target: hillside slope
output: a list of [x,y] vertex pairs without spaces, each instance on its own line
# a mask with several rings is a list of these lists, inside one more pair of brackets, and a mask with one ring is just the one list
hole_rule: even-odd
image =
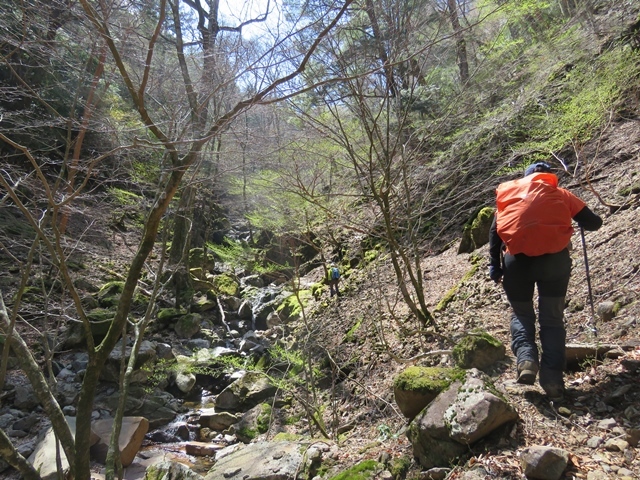
[[[619,478],[617,471],[623,467],[640,476],[640,460],[637,447],[623,452],[587,447],[587,441],[593,437],[615,438],[620,431],[606,432],[597,425],[600,420],[614,418],[620,428],[637,429],[640,415],[636,399],[640,397],[640,349],[638,293],[640,289],[638,223],[640,183],[640,121],[616,122],[596,141],[584,147],[584,156],[590,159],[590,184],[580,184],[567,175],[560,182],[585,200],[592,209],[605,219],[600,231],[586,233],[587,256],[595,309],[604,302],[613,302],[619,309],[613,319],[605,322],[591,316],[584,257],[580,235],[576,232],[573,239],[573,270],[565,313],[569,342],[591,345],[608,344],[622,347],[626,353],[619,358],[588,362],[567,373],[568,396],[564,405],[554,405],[547,400],[539,386],[516,385],[514,359],[509,351],[505,361],[495,367],[492,376],[496,384],[516,407],[521,419],[513,430],[474,446],[470,458],[447,478],[461,478],[462,472],[473,466],[483,465],[489,475],[507,478],[523,478],[517,455],[527,445],[549,445],[564,448],[572,453],[572,465],[563,478],[586,478],[590,472],[602,472],[602,476],[587,478]],[[319,343],[327,348],[336,362],[350,371],[348,378],[340,385],[341,399],[337,407],[341,425],[356,420],[357,427],[348,435],[344,452],[353,461],[385,452],[411,456],[411,449],[403,435],[405,420],[394,405],[392,384],[394,376],[409,364],[430,365],[452,365],[448,354],[424,355],[430,352],[450,349],[461,335],[475,329],[485,329],[508,346],[510,313],[504,292],[487,277],[488,249],[486,245],[471,254],[457,254],[457,242],[445,252],[422,259],[431,308],[455,289],[455,294],[444,309],[435,316],[440,331],[436,334],[409,333],[415,326],[408,319],[408,312],[398,307],[394,316],[387,313],[386,305],[393,305],[398,293],[391,267],[383,261],[344,280],[345,295],[320,309],[313,318]],[[482,257],[479,267],[474,270],[474,260]],[[592,332],[593,321],[597,326],[597,337]],[[390,436],[381,435],[388,429],[394,433]],[[560,406],[569,409],[558,412]]]

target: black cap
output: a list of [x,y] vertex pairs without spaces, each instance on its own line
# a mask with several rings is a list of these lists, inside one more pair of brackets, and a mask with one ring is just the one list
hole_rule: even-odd
[[551,169],[550,165],[544,162],[538,162],[528,166],[525,170],[524,175],[525,177],[534,173],[542,172],[547,173],[551,173]]

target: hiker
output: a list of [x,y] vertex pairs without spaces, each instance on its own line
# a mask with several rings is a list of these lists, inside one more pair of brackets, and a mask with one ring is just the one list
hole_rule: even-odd
[[[539,384],[551,400],[562,400],[564,393],[565,342],[566,334],[563,316],[566,294],[571,273],[570,240],[573,232],[572,219],[584,230],[595,231],[601,227],[602,219],[588,208],[583,201],[569,191],[558,187],[558,179],[547,163],[541,162],[527,166],[523,178],[500,184],[496,190],[497,210],[490,231],[490,278],[497,283],[501,282],[513,311],[511,323],[511,348],[517,359],[517,383],[533,385],[539,372]],[[536,314],[533,301],[534,285],[538,290],[539,333],[542,351],[540,362],[535,338],[536,332]]]
[[334,294],[338,296],[340,295],[338,287],[339,282],[340,278],[340,272],[338,268],[335,264],[331,264],[329,271],[329,275],[328,282],[330,290],[330,297],[334,296]]

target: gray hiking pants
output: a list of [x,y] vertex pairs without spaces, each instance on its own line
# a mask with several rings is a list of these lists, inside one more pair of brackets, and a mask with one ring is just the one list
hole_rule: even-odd
[[[566,333],[563,316],[565,301],[572,265],[569,251],[566,249],[558,253],[529,257],[523,254],[505,255],[503,285],[513,312],[511,324],[511,348],[519,363],[528,360],[540,365],[540,385],[563,384],[563,372],[565,365],[565,349]],[[536,342],[536,315],[533,299],[535,285],[538,289],[538,319],[542,354],[539,362]]]

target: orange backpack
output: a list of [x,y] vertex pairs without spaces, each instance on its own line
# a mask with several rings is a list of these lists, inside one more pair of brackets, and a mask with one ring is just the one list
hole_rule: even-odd
[[558,187],[558,179],[554,174],[541,172],[501,184],[497,187],[497,232],[507,247],[507,253],[514,255],[520,253],[533,256],[559,252],[568,246],[573,232],[572,218],[585,206],[584,202],[568,191]]

